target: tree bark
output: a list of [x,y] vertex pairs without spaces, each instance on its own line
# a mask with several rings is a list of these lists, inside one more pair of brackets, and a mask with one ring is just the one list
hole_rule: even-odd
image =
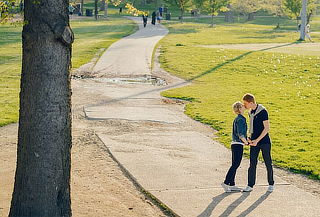
[[81,0],[81,14],[83,17],[84,13],[84,0]]
[[94,0],[95,11],[94,16],[95,16],[95,20],[99,19],[98,18],[98,0]]
[[104,16],[106,19],[108,16],[108,1],[105,1],[105,5]]
[[307,21],[307,0],[302,0],[301,18],[300,33],[300,37],[299,41],[300,40],[304,41],[305,39],[305,29]]
[[47,217],[66,217],[71,216],[70,183],[70,168],[72,139],[71,138],[71,96],[69,71],[71,62],[71,45],[73,41],[73,34],[69,26],[68,0],[43,0],[36,4],[33,0],[25,0],[24,15],[25,22],[22,34],[22,45],[23,49],[21,83],[17,157],[17,161],[14,188],[9,217],[32,217],[36,216]]
[[215,26],[214,25],[214,15],[212,13],[211,18],[211,27]]

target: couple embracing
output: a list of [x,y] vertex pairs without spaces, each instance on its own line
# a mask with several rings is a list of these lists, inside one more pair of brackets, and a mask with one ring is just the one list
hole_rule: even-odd
[[[261,104],[257,104],[253,95],[248,93],[243,96],[243,105],[240,101],[233,104],[233,110],[237,115],[233,122],[232,141],[231,145],[232,155],[232,164],[227,173],[225,180],[222,184],[225,192],[238,191],[248,192],[252,191],[256,180],[256,169],[260,150],[262,151],[262,155],[267,169],[267,176],[269,185],[267,191],[271,193],[274,189],[274,184],[271,151],[271,141],[269,135],[270,124],[269,122],[268,113],[265,107]],[[240,165],[243,153],[243,145],[250,145],[250,165],[248,171],[248,185],[243,190],[235,185],[235,179],[236,171]],[[249,133],[251,134],[247,138],[247,126],[246,119],[244,116],[245,109],[249,109],[250,128]]]

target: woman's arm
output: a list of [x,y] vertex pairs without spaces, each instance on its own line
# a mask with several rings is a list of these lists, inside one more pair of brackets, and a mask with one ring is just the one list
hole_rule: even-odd
[[239,137],[245,145],[249,145],[249,141],[248,143],[246,136],[245,135],[247,134],[246,129],[247,129],[246,125],[245,120],[241,119],[238,122],[237,131],[239,132],[237,132]]

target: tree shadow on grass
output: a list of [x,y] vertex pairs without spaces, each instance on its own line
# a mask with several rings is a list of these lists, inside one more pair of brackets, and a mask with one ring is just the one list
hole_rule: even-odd
[[269,50],[277,48],[289,46],[291,45],[301,43],[299,42],[294,42],[292,43],[284,44],[282,45],[274,46],[267,48],[262,49],[253,51],[249,51],[234,58],[226,61],[200,74],[189,79],[188,80],[188,81],[192,81],[204,76],[211,73],[224,66],[234,62],[240,60],[245,57],[253,53],[263,51]]

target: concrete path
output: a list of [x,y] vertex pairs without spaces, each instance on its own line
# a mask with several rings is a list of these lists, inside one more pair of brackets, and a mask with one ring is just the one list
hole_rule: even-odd
[[[264,165],[258,164],[257,183],[252,193],[224,193],[220,185],[230,164],[231,154],[229,150],[214,140],[212,129],[188,118],[183,112],[185,107],[182,102],[162,98],[159,93],[165,89],[187,84],[185,82],[169,75],[162,71],[156,63],[153,73],[149,69],[152,47],[167,31],[160,26],[149,26],[145,29],[141,29],[132,36],[121,40],[108,49],[98,62],[95,69],[99,71],[99,75],[108,77],[108,73],[129,78],[145,74],[158,76],[168,80],[169,86],[157,86],[146,82],[142,83],[126,81],[116,82],[111,79],[96,79],[93,86],[91,81],[83,84],[82,88],[88,91],[94,91],[105,99],[99,103],[85,106],[84,111],[87,118],[93,121],[118,121],[110,131],[96,124],[95,131],[114,157],[145,190],[153,195],[179,216],[187,217],[228,216],[319,216],[320,199],[288,183],[276,175],[275,177],[276,187],[273,193],[266,193],[267,185]],[[244,159],[237,175],[237,185],[246,186],[248,160]]]
[[120,40],[113,44],[109,47],[108,52],[105,52],[95,66],[93,70],[94,72],[112,77],[112,76],[116,76],[137,75],[141,75],[150,74],[151,68],[151,61],[153,49],[155,45],[162,37],[168,33],[169,30],[148,24],[146,29],[142,27],[142,18],[131,18],[135,21],[139,23],[140,30],[133,34]]

